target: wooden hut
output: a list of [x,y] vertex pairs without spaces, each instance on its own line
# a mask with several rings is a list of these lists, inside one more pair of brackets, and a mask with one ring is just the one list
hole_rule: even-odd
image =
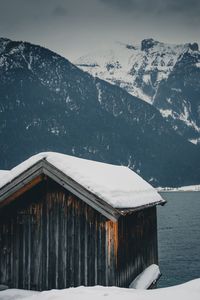
[[62,288],[82,285],[89,286],[98,285],[127,287],[133,279],[149,265],[158,263],[156,205],[165,203],[158,193],[138,175],[126,167],[111,165],[82,159],[57,153],[48,152],[35,155],[22,163],[10,171],[0,172],[0,283],[15,288],[43,290],[55,288]]

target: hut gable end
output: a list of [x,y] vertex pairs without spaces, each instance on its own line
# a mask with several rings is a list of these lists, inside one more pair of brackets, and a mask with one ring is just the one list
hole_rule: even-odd
[[44,159],[42,159],[26,170],[20,174],[10,182],[7,183],[0,191],[0,208],[8,204],[16,199],[19,195],[23,193],[27,190],[32,187],[40,181],[43,180],[45,175],[46,175],[81,199],[89,205],[101,213],[108,218],[115,221],[119,218],[120,212],[98,197],[90,192],[71,178],[55,167]]
[[15,288],[43,290],[57,288],[63,288],[83,285],[88,286],[99,285],[128,287],[131,281],[149,265],[158,263],[157,246],[157,230],[156,205],[165,203],[158,193],[144,180],[126,167],[116,166],[86,160],[57,153],[45,152],[32,157],[11,170],[0,173],[0,283]]
[[114,269],[113,261],[111,253],[113,253],[112,228],[116,222],[111,221],[86,203],[48,177],[45,177],[45,179],[18,197],[17,201],[14,201],[1,209],[0,228],[0,282],[8,285],[12,287],[41,290],[53,288],[59,288],[83,285],[112,285],[114,275],[109,271]]

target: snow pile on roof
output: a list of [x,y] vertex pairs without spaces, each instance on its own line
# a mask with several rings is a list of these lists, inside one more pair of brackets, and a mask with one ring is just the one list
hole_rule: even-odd
[[45,153],[40,153],[30,158],[11,170],[0,182],[0,188],[1,188],[23,172],[42,159],[44,159],[58,169],[78,183],[86,189],[114,207],[117,208],[133,208],[160,202],[164,202],[164,201],[155,189],[138,175],[127,167],[114,165],[92,161],[71,156],[52,152],[43,152]]
[[129,286],[129,288],[138,289],[148,289],[152,284],[156,283],[161,274],[158,265],[154,264],[152,264],[136,277],[133,281]]
[[8,174],[9,176],[10,171],[6,170],[0,170],[0,183],[5,179],[3,178],[7,178]]
[[25,291],[20,290],[12,289],[0,292],[0,300],[12,300],[16,299],[31,300],[64,300],[68,299],[73,300],[100,300],[104,299],[111,300],[169,300],[177,299],[186,300],[199,300],[200,290],[200,279],[196,279],[187,283],[177,286],[166,288],[150,290],[138,290],[122,288],[112,287],[104,287],[100,286],[90,287],[84,287],[72,288],[60,290],[54,290],[42,292],[35,292],[34,291],[35,295],[28,291],[25,297]]

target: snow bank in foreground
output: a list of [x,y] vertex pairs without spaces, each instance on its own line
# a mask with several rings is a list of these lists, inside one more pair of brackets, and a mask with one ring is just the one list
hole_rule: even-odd
[[[12,289],[0,292],[0,300],[22,299],[25,300],[90,300],[100,300],[104,299],[109,300],[170,300],[200,300],[200,279],[196,279],[187,283],[177,286],[166,288],[151,290],[138,290],[121,288],[113,287],[103,287],[99,286],[93,287],[84,287],[72,288],[60,290],[55,290],[47,291],[39,293],[35,293],[35,295],[31,295],[29,290],[27,292],[27,297],[25,297],[25,291],[18,290],[18,295],[16,291]],[[15,294],[16,298],[13,297],[13,293]]]
[[31,296],[38,295],[42,293],[35,291],[24,290],[18,289],[6,289],[8,290],[0,291],[0,300],[20,300],[25,298],[30,299],[31,299]]

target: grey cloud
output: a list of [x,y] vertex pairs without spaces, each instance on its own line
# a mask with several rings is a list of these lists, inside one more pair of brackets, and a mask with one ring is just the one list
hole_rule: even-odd
[[121,9],[126,10],[128,11],[131,7],[131,10],[134,6],[134,4],[132,0],[123,0],[125,1],[119,0],[98,0],[101,2],[106,4],[107,5],[115,7]]
[[54,16],[63,17],[67,16],[68,12],[67,12],[66,8],[60,5],[56,6],[52,13]]
[[191,15],[196,15],[200,13],[200,1],[198,0],[98,0],[101,2],[110,6],[112,6],[119,9],[123,9],[128,11],[131,9],[132,11],[145,12],[153,13],[172,14],[183,14],[184,16]]
[[158,40],[175,43],[184,43],[190,41],[195,41],[200,42],[199,30],[200,28],[200,0],[41,0],[0,0],[0,21],[1,35],[16,40],[26,40],[34,43],[43,45],[67,57],[71,57],[76,58],[94,49],[98,50],[100,48],[108,45],[115,40],[119,40],[126,43],[132,41],[139,42],[144,38],[152,37]]
[[[181,14],[186,17],[190,15],[196,15],[200,13],[200,4],[199,0],[179,0],[175,1],[171,0],[166,0],[168,1],[164,1],[162,6],[160,6],[162,12],[164,13],[168,13]],[[159,1],[160,3],[160,0]]]

